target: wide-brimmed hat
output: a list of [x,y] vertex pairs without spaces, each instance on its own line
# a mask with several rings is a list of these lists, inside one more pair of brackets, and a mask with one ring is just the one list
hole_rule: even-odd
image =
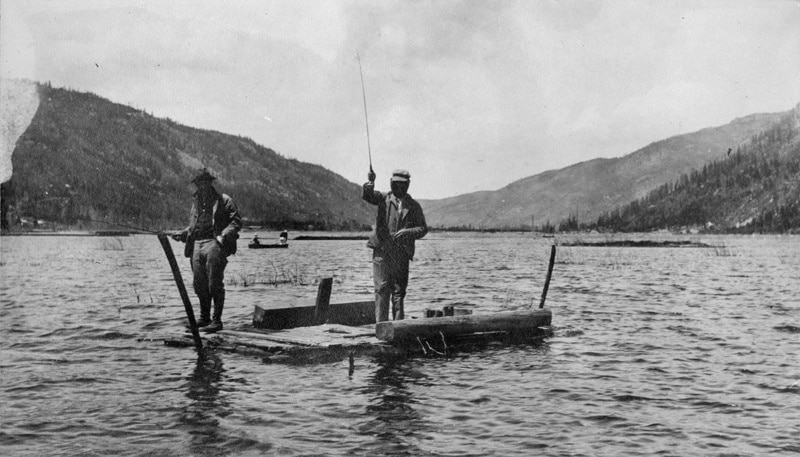
[[410,173],[406,170],[401,169],[397,169],[392,172],[391,182],[409,182],[410,178]]
[[216,179],[216,177],[215,177],[208,172],[206,168],[203,168],[201,172],[196,176],[193,178],[191,182],[194,183],[201,181],[212,181]]

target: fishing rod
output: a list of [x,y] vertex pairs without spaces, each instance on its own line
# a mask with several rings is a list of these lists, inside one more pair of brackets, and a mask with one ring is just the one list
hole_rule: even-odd
[[368,150],[370,170],[371,175],[374,175],[371,159],[371,153],[370,140],[368,120],[367,109],[367,104],[366,100],[364,80],[363,76],[363,72],[359,53],[357,52],[357,58],[358,62],[361,81],[362,91],[362,95],[364,107],[365,119]]
[[99,223],[131,229],[158,235],[165,232],[162,231],[155,231],[139,227],[124,224],[117,222],[104,221],[87,218],[83,218],[81,219],[90,222]]

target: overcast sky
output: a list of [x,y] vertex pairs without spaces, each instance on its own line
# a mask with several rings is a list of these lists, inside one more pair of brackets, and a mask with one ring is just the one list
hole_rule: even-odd
[[751,113],[785,111],[800,103],[800,2],[795,0],[589,1],[540,0],[506,1],[328,1],[2,0],[0,66],[3,77],[22,77],[96,94],[187,125],[247,136],[285,156],[321,165],[358,184],[364,181],[369,168],[366,131],[357,51],[362,61],[373,163],[381,189],[394,168],[407,168],[412,176],[411,194],[418,198],[441,198],[474,191],[498,189],[515,180],[594,158],[623,156],[660,139],[726,123]]

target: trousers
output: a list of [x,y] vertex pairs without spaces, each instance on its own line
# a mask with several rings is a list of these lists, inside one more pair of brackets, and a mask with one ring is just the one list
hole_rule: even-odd
[[389,321],[389,306],[391,302],[392,316],[394,320],[404,319],[404,302],[409,276],[409,259],[404,252],[380,249],[373,249],[373,274],[375,297],[376,322]]
[[224,271],[227,264],[227,259],[223,252],[222,246],[214,239],[207,240],[196,240],[191,262],[192,266],[194,290],[200,301],[201,319],[208,319],[209,317],[212,299],[215,305],[215,319],[220,319],[224,302],[225,293],[224,284]]

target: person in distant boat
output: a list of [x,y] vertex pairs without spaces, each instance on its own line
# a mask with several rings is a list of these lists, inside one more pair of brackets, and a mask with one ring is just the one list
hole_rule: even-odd
[[288,231],[286,230],[282,230],[279,236],[279,243],[282,244],[287,244],[288,240]]
[[260,239],[259,239],[257,234],[253,236],[252,243],[252,244],[256,245],[260,245]]
[[[225,301],[224,274],[228,256],[236,253],[238,234],[243,224],[235,203],[230,196],[218,192],[213,185],[215,178],[204,168],[192,181],[197,189],[194,195],[195,199],[191,209],[189,226],[179,233],[173,236],[174,240],[186,242],[185,256],[191,258],[194,290],[200,300],[200,318],[196,325],[209,333],[220,331],[223,327],[221,319]],[[213,319],[211,315],[212,300],[214,305]]]
[[371,170],[368,175],[368,182],[363,185],[362,199],[378,207],[375,228],[367,244],[373,251],[373,275],[375,295],[376,322],[389,320],[389,303],[392,302],[392,319],[399,320],[404,318],[404,303],[409,275],[409,263],[413,258],[415,250],[415,241],[425,236],[428,230],[422,208],[407,192],[410,185],[410,173],[405,170],[395,170],[390,180],[391,192],[384,194],[374,189],[375,174]]

